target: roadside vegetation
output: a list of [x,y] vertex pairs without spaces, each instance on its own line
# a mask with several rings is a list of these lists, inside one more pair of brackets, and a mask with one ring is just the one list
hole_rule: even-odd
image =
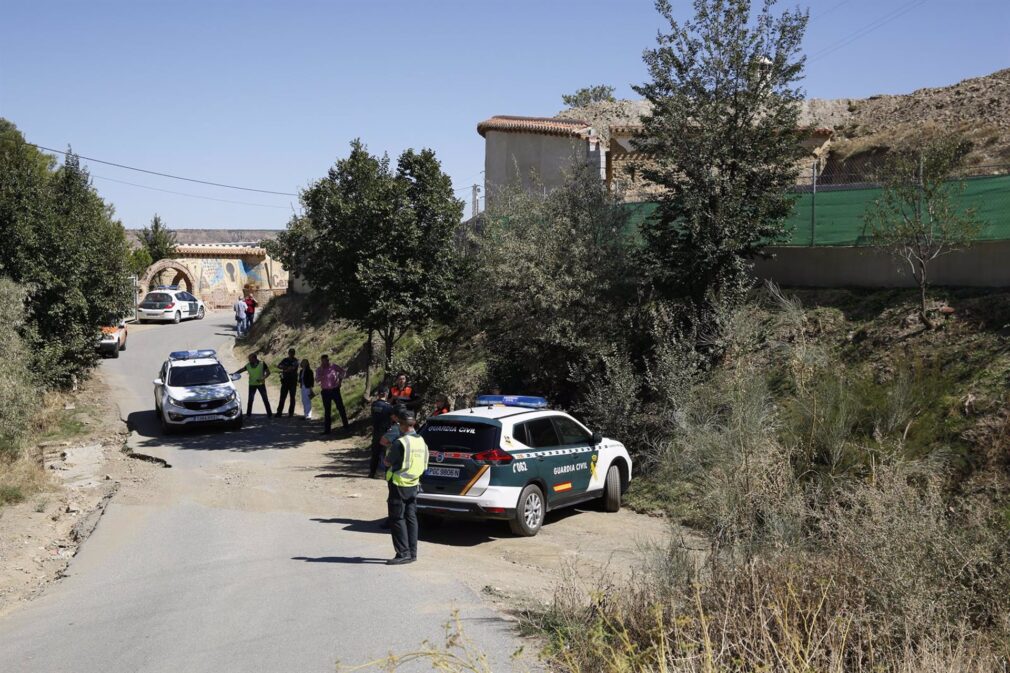
[[67,155],[64,165],[58,167],[53,159],[27,143],[12,123],[0,118],[0,312],[5,318],[0,327],[0,344],[6,359],[0,378],[0,504],[20,501],[46,483],[37,464],[26,452],[54,420],[43,411],[47,397],[77,388],[97,362],[96,342],[101,326],[114,317],[122,316],[132,300],[129,282],[129,254],[125,232],[110,206],[103,201],[91,185],[90,178],[73,154]]
[[[416,270],[418,282],[375,305],[384,311],[400,302],[432,307],[424,280],[435,275],[433,288],[453,288],[440,307],[408,321],[376,363],[386,371],[407,370],[424,398],[446,392],[458,407],[486,388],[541,395],[630,447],[638,466],[628,501],[635,507],[667,516],[678,530],[635,579],[560,587],[553,605],[524,614],[524,627],[545,637],[551,665],[569,673],[616,671],[1004,671],[1010,658],[1010,477],[1008,473],[1010,293],[922,290],[792,292],[754,285],[750,261],[783,234],[796,176],[798,112],[803,61],[799,51],[807,16],[744,0],[694,0],[695,19],[675,21],[670,2],[656,3],[670,27],[645,57],[651,80],[636,89],[653,104],[639,148],[652,161],[642,172],[666,191],[656,215],[636,227],[627,208],[590,173],[574,168],[565,185],[550,192],[502,189],[490,195],[487,212],[440,247],[402,251],[401,268]],[[364,218],[338,218],[374,202],[344,188],[317,211],[339,217],[294,221],[275,254],[284,260],[313,259],[303,246],[329,240],[327,264],[362,275],[372,252],[325,238]],[[352,352],[368,328],[355,308],[334,303],[331,294],[343,277],[331,274],[309,299],[277,302],[276,316],[284,305],[358,327],[338,338]],[[883,202],[867,218],[895,233],[894,208]],[[257,338],[278,354],[286,348],[273,331]],[[941,223],[921,217],[911,224],[933,233]],[[452,252],[458,263],[435,262],[430,251]],[[966,236],[947,236],[944,246],[967,244],[971,226]],[[339,169],[327,179],[340,186]]]

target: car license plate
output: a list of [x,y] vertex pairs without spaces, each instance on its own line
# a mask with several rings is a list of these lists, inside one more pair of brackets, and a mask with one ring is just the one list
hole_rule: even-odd
[[202,415],[200,416],[194,416],[191,420],[196,422],[209,421],[213,421],[218,419],[218,416],[214,415]]
[[448,467],[432,466],[427,469],[427,474],[431,476],[453,478],[458,478],[460,474],[460,468],[456,467]]

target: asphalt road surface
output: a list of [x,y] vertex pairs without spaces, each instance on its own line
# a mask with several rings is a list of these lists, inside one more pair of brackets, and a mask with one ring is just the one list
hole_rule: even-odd
[[[376,522],[341,519],[340,504],[322,488],[307,494],[299,487],[299,447],[317,439],[318,426],[291,419],[268,421],[255,414],[240,433],[214,431],[161,438],[153,411],[153,378],[170,350],[213,347],[229,358],[233,335],[230,314],[212,313],[204,320],[172,325],[131,326],[127,351],[102,363],[102,373],[133,431],[130,442],[135,451],[160,456],[173,465],[139,488],[124,486],[68,568],[68,576],[49,587],[41,597],[0,620],[0,672],[185,671],[298,672],[333,671],[337,660],[348,666],[415,649],[424,639],[441,642],[445,623],[457,609],[467,636],[490,657],[490,671],[527,670],[532,662],[514,663],[509,656],[520,646],[511,624],[464,585],[426,566],[424,545],[416,564],[398,567],[383,565],[393,551],[387,534],[351,534]],[[429,670],[429,664],[417,663],[402,670]],[[322,525],[339,521],[348,526]]]

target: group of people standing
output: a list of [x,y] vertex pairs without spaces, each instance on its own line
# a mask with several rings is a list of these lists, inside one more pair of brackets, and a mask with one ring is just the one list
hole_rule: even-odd
[[244,337],[251,328],[255,317],[255,313],[258,303],[250,292],[244,297],[240,295],[233,305],[233,309],[236,323],[236,333],[237,337]]
[[[416,431],[416,413],[417,397],[405,374],[400,374],[391,387],[381,386],[371,406],[373,428],[369,477],[376,478],[381,465],[387,485],[388,526],[396,555],[386,563],[400,565],[417,561],[418,523],[416,505],[420,477],[428,467],[428,450],[423,438]],[[308,359],[297,359],[295,348],[290,348],[287,356],[277,364],[281,378],[278,415],[282,416],[287,402],[289,417],[293,417],[296,401],[296,392],[300,392],[304,413],[302,417],[307,420],[312,419],[312,402],[317,384],[320,388],[324,411],[324,435],[331,432],[331,405],[336,406],[345,431],[349,428],[347,416],[340,389],[347,372],[344,368],[330,362],[329,355],[323,355],[319,366],[313,370]],[[265,382],[272,372],[269,366],[254,352],[249,354],[247,364],[234,373],[248,375],[247,416],[252,414],[255,396],[260,395],[269,419],[273,414]],[[436,416],[450,411],[448,399],[443,395],[436,398],[437,407],[430,415]]]
[[[324,425],[323,434],[330,434],[332,430],[332,408],[335,407],[340,416],[345,431],[350,427],[341,393],[341,385],[346,376],[346,369],[331,363],[328,355],[323,355],[319,366],[313,369],[309,360],[296,358],[296,349],[290,348],[287,356],[278,363],[280,374],[280,391],[277,415],[283,416],[286,402],[289,416],[293,418],[297,399],[301,399],[303,410],[302,419],[312,420],[312,401],[316,394],[315,387],[319,385],[324,413]],[[254,352],[249,354],[247,364],[233,374],[247,373],[248,380],[247,416],[252,414],[256,393],[261,396],[268,418],[273,418],[273,413],[266,387],[266,380],[272,373],[270,367]]]

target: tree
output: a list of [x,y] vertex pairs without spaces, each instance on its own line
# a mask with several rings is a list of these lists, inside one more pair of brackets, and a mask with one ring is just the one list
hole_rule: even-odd
[[132,274],[138,277],[142,276],[145,272],[153,263],[151,256],[146,247],[142,247],[132,250],[129,259],[129,268]]
[[149,227],[142,228],[139,234],[141,244],[149,255],[152,263],[169,258],[174,257],[177,244],[177,235],[165,225],[159,215],[155,214],[152,219]]
[[752,19],[752,0],[694,0],[694,19],[681,23],[675,20],[668,0],[657,0],[656,7],[669,24],[671,32],[658,36],[659,46],[643,55],[652,81],[634,88],[652,104],[652,112],[643,118],[644,132],[636,146],[650,158],[641,170],[645,178],[665,188],[656,216],[642,228],[645,242],[643,259],[661,296],[691,301],[699,332],[720,331],[715,317],[723,307],[736,301],[751,282],[749,260],[761,253],[762,247],[784,236],[784,222],[794,205],[786,191],[795,183],[799,150],[797,127],[802,93],[796,86],[802,75],[805,59],[798,53],[807,21],[807,12],[785,12],[776,17],[771,13],[775,0],[765,0]]
[[927,311],[928,268],[931,262],[941,256],[968,246],[981,230],[982,225],[973,208],[958,208],[953,199],[965,189],[964,182],[950,179],[970,149],[970,144],[957,136],[942,136],[922,142],[920,150],[897,152],[889,158],[881,175],[882,193],[868,208],[864,218],[871,228],[874,244],[888,250],[898,259],[908,264],[920,290],[920,318],[927,327],[934,327]]
[[583,380],[599,370],[616,346],[635,339],[625,317],[636,301],[637,276],[630,256],[634,247],[629,240],[629,211],[621,207],[593,172],[583,166],[567,177],[563,186],[548,192],[509,187],[498,194],[485,216],[483,231],[472,240],[471,256],[477,261],[470,274],[468,312],[462,317],[475,332],[483,332],[490,355],[489,375],[506,390],[542,394],[565,406],[575,402]]
[[450,178],[442,170],[433,150],[406,150],[400,156],[394,173],[388,158],[372,156],[360,140],[353,141],[349,157],[339,160],[326,176],[301,193],[304,215],[293,218],[288,227],[268,249],[289,269],[304,277],[335,314],[370,332],[378,332],[384,343],[387,361],[391,358],[393,347],[407,330],[451,313],[454,303],[458,262],[453,245],[463,210],[463,202],[454,197]]
[[563,103],[570,108],[574,108],[585,107],[592,104],[602,102],[614,102],[614,87],[606,85],[595,85],[577,90],[574,94],[562,95]]
[[65,386],[87,371],[96,361],[95,340],[101,326],[112,316],[123,316],[132,303],[125,230],[114,217],[113,209],[100,198],[90,183],[90,177],[72,152],[68,152],[63,166],[54,170],[55,163],[26,142],[12,124],[0,125],[0,274],[26,289],[24,304],[25,320],[20,332],[28,346],[41,384]]

